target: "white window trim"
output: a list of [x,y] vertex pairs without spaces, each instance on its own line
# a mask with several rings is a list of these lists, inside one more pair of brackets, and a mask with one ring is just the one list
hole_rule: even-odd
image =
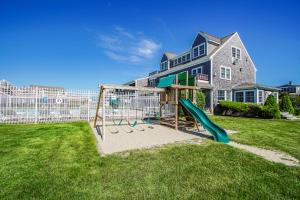
[[[236,59],[240,60],[242,60],[242,53],[241,48],[237,47],[232,45],[231,48],[231,54],[232,60]],[[233,58],[232,52],[232,48],[239,49],[240,53],[240,58],[238,59],[237,56],[237,50],[236,52],[236,56],[234,57]]]
[[[169,68],[169,62],[167,61],[165,61],[161,63],[161,70],[168,70]],[[166,62],[166,69],[163,69],[162,67]]]
[[[256,91],[257,90],[237,90],[239,91],[234,91],[234,101],[238,101],[236,99],[236,93],[239,92],[243,93],[243,102],[246,103],[258,103],[257,100],[258,96],[257,98],[257,94],[255,97]],[[254,102],[246,102],[246,92],[253,92],[254,94]],[[256,102],[255,100],[256,98]]]
[[[221,65],[220,68],[220,79],[226,80],[230,80],[232,79],[231,68],[232,67],[228,67]],[[230,73],[230,78],[228,79],[227,78],[226,68],[227,69],[229,69]],[[222,68],[224,68],[225,70],[225,76],[223,79],[222,74]]]
[[[232,90],[217,90],[217,100],[219,101],[223,101],[218,99],[219,97],[219,91],[224,91],[224,101],[229,101],[227,100],[232,101]],[[231,94],[229,100],[227,97],[229,91]]]
[[[244,102],[247,103],[258,103],[256,102],[255,101],[255,90],[245,90],[244,93]],[[253,102],[247,102],[246,99],[246,93],[248,92],[253,92]]]
[[[203,74],[203,68],[201,65],[200,67],[194,68],[191,70],[191,73],[193,76],[199,74],[198,71],[198,69],[201,69],[201,74]],[[195,74],[192,72],[196,71],[196,73]]]
[[[200,44],[194,47],[193,46],[192,53],[193,58],[197,58],[201,56],[206,54],[205,42],[204,42]],[[200,54],[200,46],[204,46],[204,53],[202,54]],[[194,54],[194,49],[195,49],[198,48],[198,56],[195,57]]]
[[[191,51],[188,51],[184,53],[183,54],[178,56],[174,58],[173,59],[173,64],[174,66],[178,65],[191,61]],[[188,60],[186,57],[187,54],[190,54],[190,58]],[[178,59],[181,58],[181,61],[182,62],[178,63]],[[184,63],[182,58],[185,57],[185,60]],[[175,63],[176,60],[176,65]]]

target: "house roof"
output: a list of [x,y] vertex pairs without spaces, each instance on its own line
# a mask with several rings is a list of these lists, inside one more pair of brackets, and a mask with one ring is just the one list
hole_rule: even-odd
[[199,34],[201,34],[209,40],[219,43],[221,43],[221,38],[215,36],[207,33],[205,32],[199,32]]
[[291,86],[296,87],[300,87],[300,84],[283,84],[285,85],[278,86],[278,88],[285,87],[290,87]]
[[268,86],[261,84],[245,83],[241,83],[243,84],[238,85],[233,88],[233,90],[239,90],[254,89],[268,90],[271,91],[280,91],[280,89],[278,88]]
[[177,56],[175,53],[169,52],[165,52],[164,55],[167,55],[165,56],[169,59],[171,59]]

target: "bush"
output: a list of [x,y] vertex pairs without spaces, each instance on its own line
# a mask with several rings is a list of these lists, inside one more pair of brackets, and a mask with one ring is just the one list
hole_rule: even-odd
[[295,110],[294,114],[298,116],[300,115],[300,108],[296,108],[293,110]]
[[223,110],[231,110],[233,112],[240,112],[242,113],[247,111],[248,109],[248,104],[240,102],[228,101],[221,101],[219,105],[220,105],[222,111]]
[[278,105],[275,100],[274,96],[270,95],[267,99],[265,105],[263,106],[258,104],[252,103],[235,102],[231,101],[221,101],[219,105],[218,106],[219,111],[218,114],[229,116],[250,117],[272,118],[280,118],[280,113]]
[[196,94],[196,101],[197,107],[198,107],[202,109],[206,108],[205,107],[205,96],[203,92],[202,91],[198,91]]
[[266,100],[266,101],[262,110],[262,117],[267,118],[276,118],[276,119],[280,118],[280,112],[279,107],[276,101],[274,96],[273,95],[269,95],[267,99]]
[[262,110],[262,106],[258,105],[259,104],[247,103],[240,102],[226,101],[221,101],[219,105],[220,112],[219,113],[223,115],[234,116],[241,116],[252,117],[256,117],[260,116]]
[[291,100],[289,96],[289,94],[284,94],[282,97],[280,104],[280,109],[281,111],[290,112],[288,113],[293,114],[294,112],[294,108],[292,104]]
[[294,114],[296,115],[300,115],[300,96],[294,95],[290,95],[290,97],[294,110]]

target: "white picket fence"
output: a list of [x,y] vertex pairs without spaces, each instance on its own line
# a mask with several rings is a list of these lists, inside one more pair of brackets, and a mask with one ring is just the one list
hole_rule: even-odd
[[32,87],[0,86],[0,123],[4,123],[8,124],[13,123],[30,123],[53,122],[88,120],[92,120],[95,116],[96,107],[98,95],[98,91],[82,90],[67,90],[63,88],[47,87]]

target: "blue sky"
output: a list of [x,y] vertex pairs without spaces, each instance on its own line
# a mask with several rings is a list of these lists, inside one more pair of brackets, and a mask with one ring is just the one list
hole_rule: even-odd
[[149,72],[158,69],[160,57],[164,51],[183,52],[189,48],[197,32],[204,31],[220,37],[236,31],[238,32],[249,52],[257,68],[257,82],[272,85],[283,84],[290,80],[300,83],[300,1],[177,1],[82,1],[54,1],[29,1],[0,0],[0,79],[6,79],[18,85],[40,84],[45,85],[63,86],[69,88],[96,89],[98,83],[123,83],[129,80],[145,75]]

